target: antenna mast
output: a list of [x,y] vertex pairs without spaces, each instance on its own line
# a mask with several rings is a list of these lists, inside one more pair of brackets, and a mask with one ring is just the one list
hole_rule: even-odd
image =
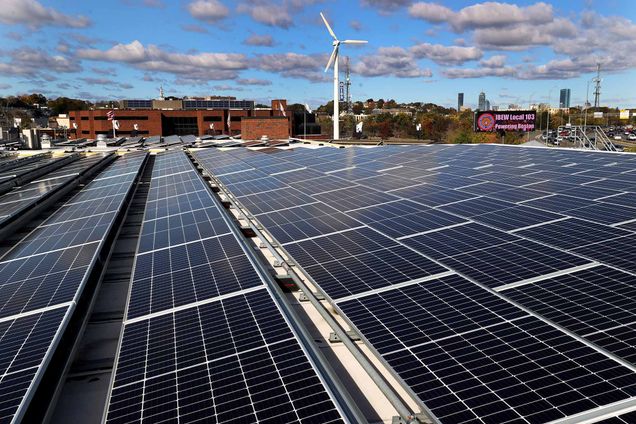
[[165,99],[164,96],[164,92],[163,85],[161,84],[159,89],[160,99],[160,100],[164,100]]
[[350,73],[349,58],[347,55],[346,60],[346,71],[345,94],[345,100],[347,103],[346,105],[348,114],[353,114],[352,105],[352,100],[350,88],[351,84]]
[[597,63],[597,75],[593,80],[596,84],[594,93],[595,99],[594,107],[599,109],[600,103],[601,84],[600,71],[600,67],[601,67],[600,63]]

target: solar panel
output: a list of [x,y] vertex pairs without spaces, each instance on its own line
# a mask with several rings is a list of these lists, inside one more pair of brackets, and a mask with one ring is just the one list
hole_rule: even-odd
[[277,311],[265,290],[261,290],[126,325],[114,386],[111,396],[107,422],[138,422],[148,420],[179,418],[188,421],[204,419],[208,422],[219,423],[234,421],[255,422],[314,422],[321,423],[342,422],[340,415],[282,317]]
[[624,236],[631,233],[628,231],[584,220],[573,218],[549,223],[519,231],[515,234],[557,247],[565,249],[571,249]]
[[[191,162],[183,152],[169,152],[157,156],[152,175],[150,191],[134,268],[134,274],[107,414],[107,423],[176,420],[187,422],[202,420],[215,423],[238,422],[341,423],[342,418],[333,400],[250,260],[223,218],[203,180],[197,175]],[[184,179],[170,180],[177,174],[190,176],[188,186],[205,205],[179,200],[179,210],[158,214],[156,204],[165,199],[183,198],[187,193],[175,195]]]
[[[249,203],[243,203],[336,307],[441,422],[546,422],[593,410],[600,416],[607,405],[635,396],[635,374],[618,360],[634,361],[631,314],[622,305],[626,300],[611,289],[621,290],[625,299],[630,293],[631,274],[598,265],[604,261],[632,272],[631,235],[620,228],[636,218],[635,209],[609,201],[623,196],[611,187],[589,185],[630,169],[629,157],[568,151],[550,151],[493,146],[429,146],[422,148],[351,149],[281,152],[275,157],[308,168],[312,179],[290,184],[307,197],[293,205],[286,203],[286,187],[251,196]],[[210,171],[218,160],[239,168],[271,166],[271,157],[262,161],[254,152],[210,152],[202,161]],[[567,300],[558,305],[551,290],[520,302],[526,311],[505,300],[514,293],[530,292],[566,278],[576,278],[577,284],[564,284],[558,293],[567,292]],[[323,226],[334,209],[355,220],[349,222],[338,214],[338,227],[309,231],[318,216]],[[575,328],[595,325],[600,320],[604,325],[592,332],[580,333]],[[247,173],[244,186],[256,184]],[[588,275],[593,269],[601,287]],[[261,204],[275,205],[264,213]],[[602,314],[603,307],[611,311],[605,319]],[[572,334],[584,337],[587,343],[576,339]],[[597,221],[586,229],[587,220]],[[604,295],[605,302],[592,299]]]
[[[68,220],[67,210],[77,208],[84,203],[74,203],[76,198],[83,195],[83,189],[17,244],[0,260],[0,333],[5,332],[8,338],[1,343],[2,349],[1,360],[6,364],[0,382],[0,402],[7,402],[2,421],[10,421],[23,413],[28,399],[53,352],[54,344],[67,320],[66,313],[72,311],[101,252],[102,245],[110,233],[117,213],[93,215],[94,209],[84,209],[82,214],[72,215],[74,219]],[[146,152],[121,158],[104,171],[85,188],[100,187],[100,178],[111,173],[121,173],[127,171],[137,176],[146,158]],[[134,177],[124,183],[129,189],[119,195],[116,211],[121,212],[127,193],[132,190]],[[19,367],[28,361],[30,366],[21,371]],[[6,371],[14,363],[17,370]],[[21,327],[24,331],[12,332]]]
[[[632,363],[636,357],[636,347],[630,342],[636,340],[636,305],[633,301],[636,294],[636,276],[605,266],[597,266],[592,268],[536,282],[507,290],[502,293],[524,306],[577,334],[596,342],[619,356],[624,356]],[[620,339],[628,346],[621,346],[616,350],[608,343],[598,341],[605,336],[606,330],[621,335]]]
[[440,259],[443,264],[473,279],[490,287],[494,288],[520,282],[527,279],[565,270],[590,263],[590,260],[577,256],[546,246],[526,240],[522,240],[503,245],[485,248],[481,250]]
[[26,395],[45,366],[47,353],[53,349],[60,336],[60,328],[63,320],[69,309],[67,305],[66,306],[17,318],[0,320],[0,384],[0,422],[7,423],[12,422],[19,414],[20,407],[24,405]]
[[630,235],[596,243],[573,249],[574,252],[598,261],[604,263],[615,266],[630,272],[636,272],[636,235]]

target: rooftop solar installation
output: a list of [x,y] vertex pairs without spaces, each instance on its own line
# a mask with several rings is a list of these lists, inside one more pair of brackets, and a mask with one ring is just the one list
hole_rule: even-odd
[[176,421],[187,422],[342,423],[341,414],[315,368],[270,293],[269,289],[228,224],[206,184],[184,152],[174,151],[156,156],[136,258],[133,278],[106,418],[107,423]]
[[267,154],[250,149],[193,151],[193,155],[208,173],[223,185],[223,192],[267,232],[297,269],[314,285],[433,417],[443,423],[533,423],[589,421],[631,422],[629,413],[636,405],[636,322],[634,308],[636,235],[630,223],[636,221],[636,207],[629,202],[634,188],[630,173],[636,164],[636,156],[555,149],[538,149],[480,145],[284,150]]
[[[3,256],[0,261],[0,333],[4,333],[2,341],[2,372],[0,376],[1,422],[10,422],[20,419],[28,400],[36,386],[67,322],[68,313],[72,312],[101,253],[101,248],[112,229],[116,216],[124,207],[126,195],[134,188],[134,181],[146,159],[146,153],[133,153],[118,160],[98,175],[98,177],[72,197]],[[85,192],[107,183],[109,176],[128,174],[128,179],[119,183],[127,189],[109,198],[113,204],[112,213],[104,214],[90,206],[90,200],[77,200],[83,197]]]
[[7,223],[16,218],[27,210],[42,202],[46,198],[59,191],[65,191],[72,187],[71,181],[75,180],[80,181],[80,177],[85,173],[91,170],[95,171],[99,170],[99,164],[105,165],[110,160],[114,159],[114,156],[97,154],[79,159],[55,171],[40,176],[36,181],[32,181],[5,194],[0,196],[0,227],[4,227]]

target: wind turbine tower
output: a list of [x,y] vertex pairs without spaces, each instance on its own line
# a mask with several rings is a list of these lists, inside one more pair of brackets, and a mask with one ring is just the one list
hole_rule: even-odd
[[600,77],[600,67],[601,67],[600,63],[597,63],[597,75],[593,80],[595,83],[595,90],[594,94],[595,98],[595,102],[594,106],[595,108],[599,108],[600,104],[601,82],[602,81]]
[[338,141],[339,137],[339,58],[339,48],[341,44],[364,44],[368,41],[360,40],[347,40],[339,41],[323,14],[321,11],[320,15],[329,33],[333,39],[332,45],[333,49],[332,53],[325,69],[326,73],[333,63],[334,76],[333,79],[334,83],[333,88],[333,139]]

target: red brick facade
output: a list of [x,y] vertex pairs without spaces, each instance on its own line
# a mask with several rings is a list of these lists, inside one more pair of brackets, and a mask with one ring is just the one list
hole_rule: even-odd
[[[203,135],[210,134],[239,134],[243,131],[242,120],[246,117],[261,117],[267,119],[276,118],[285,124],[274,123],[270,134],[263,132],[271,138],[288,138],[291,130],[291,117],[284,117],[278,106],[280,102],[285,109],[287,103],[283,100],[272,101],[272,110],[226,109],[196,110],[115,109],[115,119],[121,125],[116,135],[125,136],[130,136],[136,123],[138,127],[138,136],[185,134]],[[77,138],[96,138],[98,134],[106,134],[112,136],[112,122],[107,119],[108,109],[83,111],[70,111],[71,132],[76,124],[75,134]],[[259,130],[253,130],[259,132],[269,130],[268,123]],[[214,124],[214,129],[210,129],[210,124]],[[228,129],[228,116],[230,120],[230,126]],[[243,139],[253,139],[244,136]],[[283,132],[281,125],[285,127]]]
[[258,140],[264,135],[268,136],[269,139],[286,139],[290,136],[289,127],[289,122],[287,118],[282,116],[276,116],[272,117],[250,117],[244,118],[241,122],[241,132],[243,140]]

